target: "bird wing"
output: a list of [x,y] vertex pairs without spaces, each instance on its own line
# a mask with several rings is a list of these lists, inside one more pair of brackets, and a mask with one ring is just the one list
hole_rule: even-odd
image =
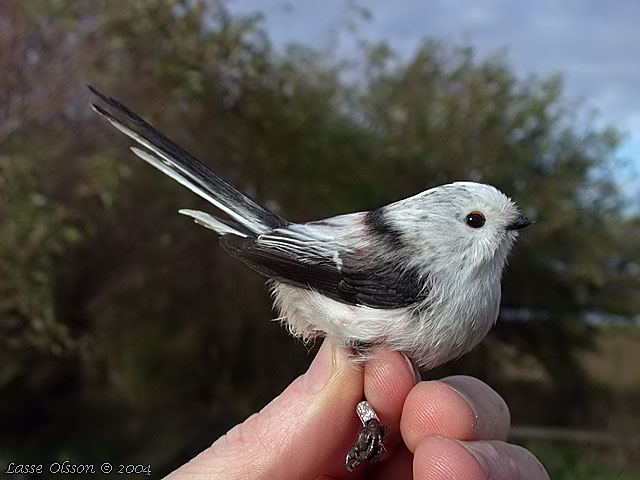
[[376,237],[366,232],[365,213],[357,213],[305,224],[292,224],[284,228],[279,228],[255,238],[224,235],[221,239],[221,244],[229,254],[237,258],[262,275],[290,285],[314,290],[342,303],[379,308],[399,308],[415,304],[424,299],[426,279],[414,269],[402,268],[405,262],[398,262],[398,252],[390,252],[388,247],[377,242]]

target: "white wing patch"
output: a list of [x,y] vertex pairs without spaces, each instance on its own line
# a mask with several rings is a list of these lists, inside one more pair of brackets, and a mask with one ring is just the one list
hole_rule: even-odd
[[366,234],[363,230],[365,213],[360,212],[352,214],[342,215],[321,221],[302,224],[293,224],[286,228],[276,229],[271,232],[261,235],[257,238],[256,243],[295,256],[301,263],[308,263],[319,256],[334,263],[340,272],[342,268],[342,260],[339,253],[350,251],[354,249],[365,247],[369,242]]

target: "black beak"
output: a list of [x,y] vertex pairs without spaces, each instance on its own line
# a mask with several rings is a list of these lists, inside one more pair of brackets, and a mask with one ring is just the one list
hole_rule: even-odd
[[508,225],[507,225],[506,229],[509,230],[519,230],[524,228],[530,225],[532,222],[530,219],[525,216],[521,214],[519,214],[513,222]]

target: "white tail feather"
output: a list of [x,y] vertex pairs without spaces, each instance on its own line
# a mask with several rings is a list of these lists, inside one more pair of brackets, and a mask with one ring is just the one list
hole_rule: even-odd
[[[133,153],[140,158],[164,173],[168,176],[189,189],[214,205],[244,226],[250,230],[259,233],[265,231],[264,225],[250,220],[234,211],[226,205],[219,201],[203,189],[192,182],[187,178],[172,168],[174,164],[170,167],[165,162],[146,151],[136,147],[130,147]],[[113,123],[117,128],[126,133],[125,129],[132,133],[130,136],[149,148],[151,144],[143,139],[138,140],[139,136],[132,131],[115,123]],[[156,153],[163,158],[167,157],[164,154],[152,149]]]
[[132,152],[142,159],[214,205],[226,213],[232,218],[251,231],[259,234],[269,230],[263,223],[256,219],[250,218],[234,210],[228,205],[223,203],[191,180],[189,171],[151,142],[116,119],[102,113],[92,105],[93,110],[101,115],[106,116],[107,120],[117,129],[126,135],[151,151],[154,155],[144,150],[135,147],[131,147]]
[[208,213],[196,210],[182,209],[177,212],[179,213],[193,218],[195,222],[200,225],[213,230],[220,235],[231,234],[247,238],[247,235],[222,222]]

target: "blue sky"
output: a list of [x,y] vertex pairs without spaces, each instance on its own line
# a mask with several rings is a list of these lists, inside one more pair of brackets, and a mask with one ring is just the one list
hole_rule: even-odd
[[[618,153],[631,161],[629,167],[619,173],[619,179],[633,204],[640,203],[640,0],[619,0],[612,2],[597,0],[539,0],[535,1],[485,0],[406,0],[402,2],[391,2],[387,0],[290,0],[231,0],[229,6],[233,12],[244,13],[259,11],[265,15],[264,23],[271,39],[277,47],[296,42],[337,49],[345,57],[354,51],[354,38],[347,28],[347,20],[356,20],[358,35],[371,40],[387,40],[395,50],[409,57],[424,38],[436,38],[472,44],[480,58],[506,49],[508,62],[521,77],[534,74],[543,76],[558,72],[564,75],[566,97],[583,101],[584,109],[597,109],[601,122],[615,125],[627,135]],[[355,4],[366,7],[373,17],[366,21],[357,16]]]

